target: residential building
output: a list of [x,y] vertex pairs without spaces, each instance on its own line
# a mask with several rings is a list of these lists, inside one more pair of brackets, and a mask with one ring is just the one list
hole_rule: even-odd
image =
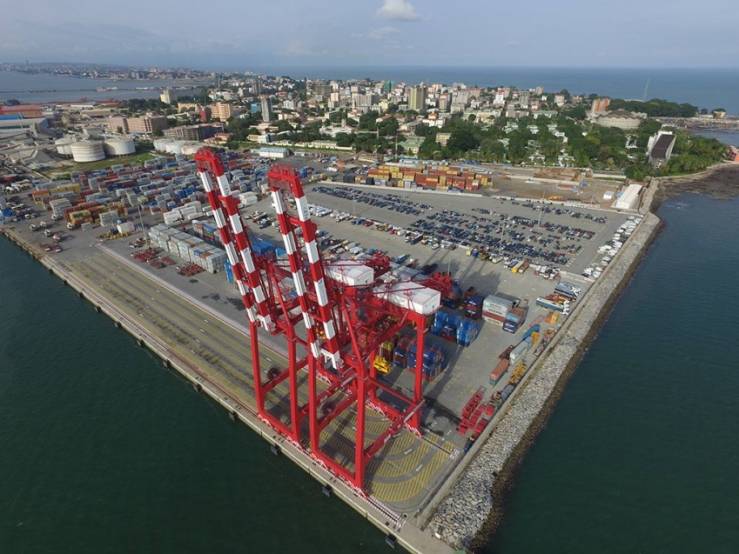
[[651,164],[657,167],[661,166],[668,162],[671,157],[676,140],[676,136],[672,132],[660,131],[650,138],[647,146],[648,158]]
[[163,132],[166,137],[180,140],[197,141],[201,141],[210,138],[223,131],[223,124],[202,124],[200,125],[194,125],[180,126],[168,129]]
[[410,110],[419,111],[417,112],[425,111],[426,107],[426,88],[422,86],[416,86],[410,88],[409,101],[408,106]]
[[435,142],[444,147],[446,146],[451,136],[451,133],[444,133],[440,132],[436,134]]
[[591,108],[591,114],[598,114],[607,112],[608,108],[610,104],[610,98],[594,98]]
[[210,106],[211,112],[211,117],[218,120],[222,122],[226,122],[232,117],[238,115],[239,111],[236,107],[229,103],[225,102],[216,102]]
[[107,123],[109,132],[125,134],[131,133],[140,134],[149,134],[164,130],[169,125],[166,116],[160,116],[148,114],[144,116],[128,118],[121,116],[113,116],[108,118]]
[[200,111],[200,106],[198,103],[190,102],[177,102],[177,108],[178,112],[195,111]]
[[266,95],[261,97],[261,106],[262,122],[269,122],[274,119],[272,110],[272,106],[270,97]]
[[129,131],[128,125],[127,118],[122,116],[113,116],[108,118],[107,125],[110,132],[122,134],[127,134]]
[[261,147],[256,151],[259,157],[274,159],[279,159],[284,158],[291,155],[291,151],[287,148],[271,146],[267,146],[265,147]]
[[141,117],[127,118],[127,125],[129,133],[149,134],[165,130],[168,125],[168,121],[165,116],[149,115]]
[[175,98],[171,89],[167,88],[166,88],[161,92],[160,97],[160,101],[165,104],[170,105],[173,103]]
[[624,130],[636,130],[644,120],[646,120],[646,114],[630,112],[622,110],[616,110],[616,111],[604,113],[596,117],[594,121],[597,125],[608,127],[615,127]]

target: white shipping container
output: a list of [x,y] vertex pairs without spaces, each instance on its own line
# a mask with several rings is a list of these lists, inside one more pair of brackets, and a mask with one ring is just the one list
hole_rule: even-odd
[[132,233],[134,230],[134,226],[133,222],[127,221],[128,222],[124,222],[117,225],[117,229],[119,234],[125,234]]
[[440,305],[441,297],[440,292],[426,287],[421,287],[405,282],[394,284],[376,288],[374,291],[375,295],[388,301],[395,305],[415,312],[424,315],[428,315],[437,311]]
[[374,270],[368,266],[349,263],[336,262],[326,267],[327,276],[332,279],[350,286],[359,286],[371,284],[374,279]]
[[510,353],[509,358],[512,365],[517,362],[523,359],[523,358],[529,349],[529,345],[525,342],[520,342]]

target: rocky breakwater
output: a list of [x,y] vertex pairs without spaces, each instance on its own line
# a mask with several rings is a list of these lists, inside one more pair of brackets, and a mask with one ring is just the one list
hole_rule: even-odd
[[538,361],[526,383],[511,399],[507,410],[431,518],[428,529],[454,548],[473,550],[487,542],[500,521],[505,494],[512,481],[513,473],[527,450],[543,426],[561,394],[567,381],[619,295],[660,226],[660,220],[655,214],[648,213],[628,242],[602,275],[592,286],[579,306],[562,328],[544,356]]

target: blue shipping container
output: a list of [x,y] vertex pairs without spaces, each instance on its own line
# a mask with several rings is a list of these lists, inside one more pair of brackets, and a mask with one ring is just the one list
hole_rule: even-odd
[[232,266],[228,260],[226,260],[224,264],[225,271],[228,283],[234,283],[234,278]]

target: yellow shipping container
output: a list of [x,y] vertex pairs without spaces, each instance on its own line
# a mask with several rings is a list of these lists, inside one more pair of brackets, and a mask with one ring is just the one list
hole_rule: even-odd
[[59,185],[53,188],[52,193],[56,194],[66,192],[75,192],[80,193],[80,185],[77,183],[69,183],[64,185]]
[[517,365],[513,371],[509,380],[509,383],[516,385],[521,381],[525,374],[527,370],[526,364],[522,362]]

